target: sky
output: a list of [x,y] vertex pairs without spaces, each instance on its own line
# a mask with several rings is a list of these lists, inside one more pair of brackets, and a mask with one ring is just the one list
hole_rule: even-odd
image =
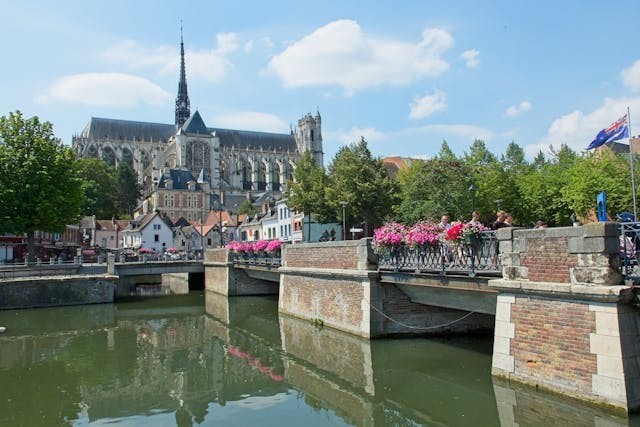
[[512,140],[522,147],[529,158],[565,143],[581,153],[600,131],[630,110],[630,134],[640,135],[640,1],[456,1],[444,2],[408,0],[383,1],[325,0],[318,2],[266,1],[185,1],[181,2],[113,0],[106,2],[3,0],[0,34],[4,59],[0,68],[0,116],[19,109],[28,117],[34,115],[53,124],[55,133],[66,145],[94,117],[173,124],[179,74],[180,29],[182,24],[185,47],[187,83],[192,113],[199,111],[208,127],[286,133],[307,113],[321,113],[326,166],[340,147],[365,138],[373,155],[428,158],[438,153],[444,140],[458,156],[468,151],[474,139],[482,139],[493,154],[501,155]]

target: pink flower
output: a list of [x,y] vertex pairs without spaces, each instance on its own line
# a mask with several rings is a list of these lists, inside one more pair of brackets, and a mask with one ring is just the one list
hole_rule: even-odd
[[280,240],[279,240],[275,239],[277,240],[272,240],[268,242],[267,249],[266,247],[267,252],[276,252],[280,250],[281,248],[281,244]]
[[438,241],[438,231],[436,226],[425,221],[422,221],[415,224],[415,225],[408,229],[406,236],[407,245],[416,246],[435,245]]
[[394,222],[390,222],[375,230],[374,231],[374,245],[379,248],[386,247],[392,247],[401,245],[405,240],[406,228],[401,224]]
[[253,250],[257,252],[261,252],[265,250],[267,247],[269,243],[269,241],[265,240],[259,240],[253,243]]

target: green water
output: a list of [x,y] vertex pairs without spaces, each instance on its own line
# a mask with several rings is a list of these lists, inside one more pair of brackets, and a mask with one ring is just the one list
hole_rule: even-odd
[[277,314],[277,299],[258,297],[237,297],[229,299],[202,291],[188,295],[156,298],[118,304],[0,312],[0,324],[9,329],[0,336],[0,426],[112,425],[123,426],[306,426],[448,426],[629,425],[636,421],[525,389],[516,389],[493,381],[490,374],[492,337],[433,339],[392,339],[368,341]]

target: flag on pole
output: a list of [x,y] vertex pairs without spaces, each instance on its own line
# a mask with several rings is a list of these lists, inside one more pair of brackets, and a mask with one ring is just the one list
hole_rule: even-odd
[[600,131],[597,135],[595,139],[591,142],[587,148],[587,150],[596,148],[606,143],[629,137],[628,120],[628,116],[626,113],[625,115],[612,124],[608,127]]

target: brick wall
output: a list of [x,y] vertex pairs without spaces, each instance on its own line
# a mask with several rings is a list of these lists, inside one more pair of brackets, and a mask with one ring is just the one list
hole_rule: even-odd
[[325,244],[291,245],[286,247],[284,259],[285,265],[289,267],[318,268],[331,269],[358,269],[358,246],[355,245],[323,243]]
[[570,270],[578,264],[578,255],[569,253],[567,236],[557,237],[546,237],[544,234],[529,236],[527,240],[526,248],[520,255],[520,264],[528,269],[528,279],[534,281],[564,283],[571,283]]
[[515,365],[514,375],[529,378],[535,378],[536,382],[577,390],[592,390],[592,375],[597,373],[597,356],[590,351],[590,334],[596,333],[595,313],[589,310],[589,303],[522,297],[517,297],[511,307],[511,321],[515,327],[514,339],[511,340],[511,353],[514,357]]
[[209,249],[205,250],[205,262],[214,262],[225,263],[229,261],[230,254],[228,249],[224,248],[219,248],[215,249]]
[[362,278],[338,277],[312,275],[282,274],[280,286],[287,291],[280,292],[279,303],[280,312],[309,320],[322,319],[325,325],[356,334],[368,336],[369,326],[365,320],[362,305],[366,290]]

